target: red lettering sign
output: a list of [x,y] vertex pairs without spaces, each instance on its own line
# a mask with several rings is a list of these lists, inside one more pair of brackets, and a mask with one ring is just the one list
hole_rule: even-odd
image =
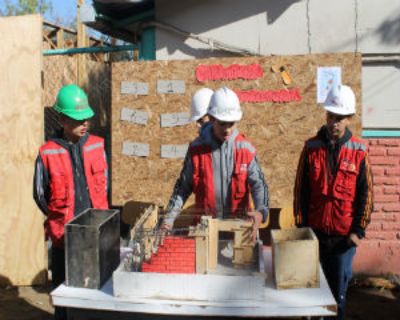
[[252,80],[257,79],[262,77],[264,72],[262,68],[259,64],[243,65],[233,64],[227,67],[217,64],[219,65],[201,65],[196,68],[196,79],[201,82],[209,80],[215,81],[216,80],[228,80],[241,79]]
[[301,101],[302,99],[299,88],[295,88],[291,89],[271,90],[235,90],[235,92],[238,96],[241,102],[270,102],[281,103],[295,101]]

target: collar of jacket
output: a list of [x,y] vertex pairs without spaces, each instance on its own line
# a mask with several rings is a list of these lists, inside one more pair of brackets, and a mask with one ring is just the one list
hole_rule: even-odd
[[223,144],[233,144],[236,138],[239,134],[239,132],[237,128],[233,130],[231,135],[228,140],[221,143],[221,141],[216,138],[213,132],[213,125],[207,125],[201,130],[200,137],[204,143],[208,145],[214,149],[216,148],[220,148]]
[[66,149],[70,149],[73,145],[77,145],[78,144],[81,149],[88,139],[89,134],[87,131],[84,136],[80,138],[77,144],[72,144],[68,142],[63,138],[63,134],[61,130],[61,133],[56,137],[49,140],[51,140],[60,145]]
[[[325,125],[321,127],[317,135],[320,140],[324,142],[327,146],[331,145],[329,134],[326,125]],[[352,132],[347,128],[346,127],[345,134],[341,138],[336,141],[335,145],[340,146],[341,146],[351,139],[352,135]]]

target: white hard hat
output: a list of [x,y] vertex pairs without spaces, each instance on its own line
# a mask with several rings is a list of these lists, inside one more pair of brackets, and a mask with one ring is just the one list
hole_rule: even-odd
[[224,87],[215,91],[211,99],[208,114],[213,117],[220,121],[233,122],[239,121],[242,117],[242,111],[241,111],[239,99],[235,92],[226,87]]
[[208,109],[211,98],[214,92],[211,89],[207,88],[203,88],[196,91],[192,98],[191,109],[191,114],[190,121],[196,121],[200,119],[207,114]]
[[324,104],[324,109],[329,112],[334,114],[343,115],[350,115],[355,114],[356,110],[355,109],[356,102],[354,93],[350,87],[344,85],[340,85],[336,90],[332,89],[329,93]]

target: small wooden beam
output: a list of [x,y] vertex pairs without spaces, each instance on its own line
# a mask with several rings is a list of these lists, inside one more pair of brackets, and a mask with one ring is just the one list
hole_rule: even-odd
[[56,34],[57,38],[57,48],[64,48],[64,31],[63,29],[59,29]]
[[57,47],[50,38],[48,38],[44,33],[43,35],[44,39],[49,43],[50,47],[52,47],[54,49],[58,48]]
[[289,229],[294,227],[295,225],[295,221],[293,212],[293,208],[291,205],[290,207],[286,207],[282,208],[281,209],[279,213],[279,225],[281,229]]
[[[80,7],[84,4],[85,0],[77,0],[77,48],[86,47],[86,27],[82,24],[80,14]],[[84,86],[86,83],[86,55],[79,55],[77,60],[78,66],[78,82],[79,86]]]
[[208,219],[208,229],[209,233],[208,242],[208,269],[210,270],[214,270],[217,268],[218,258],[218,220],[216,219]]
[[208,254],[207,256],[208,250],[208,238],[205,236],[196,236],[195,238],[196,252],[196,273],[199,274],[204,274],[207,272],[208,268],[208,258],[207,260]]
[[218,223],[218,230],[221,231],[233,232],[236,230],[243,228],[248,228],[252,226],[252,222],[250,221],[246,221],[238,219],[239,220],[219,220]]

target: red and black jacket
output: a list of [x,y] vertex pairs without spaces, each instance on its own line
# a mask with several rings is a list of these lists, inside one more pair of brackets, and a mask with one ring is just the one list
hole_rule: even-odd
[[70,221],[75,215],[90,207],[104,209],[108,208],[107,192],[108,184],[108,171],[104,148],[104,140],[99,137],[86,134],[76,145],[71,145],[60,139],[50,140],[39,149],[39,155],[36,161],[34,184],[34,199],[47,218],[45,224],[46,233],[50,236],[54,247],[64,247],[64,225]]
[[306,142],[301,155],[297,172],[294,200],[294,211],[297,226],[309,226],[319,232],[330,235],[347,235],[353,232],[363,238],[366,226],[370,221],[370,215],[372,211],[372,177],[365,145],[362,141],[352,136],[351,132],[347,128],[345,135],[334,145],[330,144],[326,127],[322,127],[316,136]]

